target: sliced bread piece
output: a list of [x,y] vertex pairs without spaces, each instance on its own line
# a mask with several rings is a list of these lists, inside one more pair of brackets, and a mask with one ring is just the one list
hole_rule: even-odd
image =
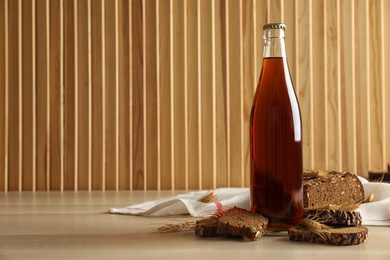
[[268,223],[268,219],[259,214],[251,212],[241,208],[235,207],[226,211],[218,213],[215,216],[197,221],[195,227],[195,233],[202,237],[213,237],[217,236],[224,237],[242,237],[246,239],[251,241],[255,241],[259,239],[265,231]]
[[355,211],[340,210],[326,209],[304,209],[304,216],[311,219],[314,219],[323,224],[331,226],[342,226],[346,227],[357,226],[361,225],[362,221],[362,218],[359,212]]
[[195,233],[201,237],[216,237],[218,236],[217,232],[218,224],[219,223],[218,218],[213,216],[213,217],[208,218],[197,221],[196,222],[195,229]]
[[268,223],[268,219],[259,214],[251,212],[247,210],[235,207],[223,213],[219,220],[217,232],[218,236],[240,236],[251,241],[255,241],[261,238],[267,227]]
[[303,200],[304,202],[304,208],[314,209],[329,208],[329,205],[338,206],[345,206],[359,204],[364,201],[364,189],[362,184],[356,175],[349,172],[321,171],[305,171],[303,180],[304,190]]
[[299,226],[288,231],[289,239],[294,241],[298,241],[316,243],[344,246],[352,245],[356,245],[360,244],[364,242],[368,236],[368,229],[363,226],[352,227],[330,228],[326,232],[320,233],[310,230],[302,226]]

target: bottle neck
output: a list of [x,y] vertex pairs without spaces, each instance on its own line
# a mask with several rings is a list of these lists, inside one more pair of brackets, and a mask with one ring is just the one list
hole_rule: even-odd
[[286,53],[285,42],[284,38],[285,38],[284,30],[282,29],[266,29],[264,32],[264,43],[263,58],[278,57],[282,57],[287,58]]

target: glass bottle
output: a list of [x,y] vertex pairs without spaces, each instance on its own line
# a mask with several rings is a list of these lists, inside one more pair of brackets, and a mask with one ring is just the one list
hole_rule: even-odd
[[250,186],[251,208],[252,212],[257,212],[269,218],[269,223],[267,231],[286,231],[300,223],[303,215],[303,188],[302,131],[300,109],[289,70],[287,60],[285,44],[285,24],[264,24],[264,47],[262,68],[252,106],[250,118]]

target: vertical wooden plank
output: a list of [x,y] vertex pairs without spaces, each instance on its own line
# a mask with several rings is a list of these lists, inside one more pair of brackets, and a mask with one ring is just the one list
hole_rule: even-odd
[[211,1],[211,33],[212,37],[211,42],[212,64],[212,100],[212,108],[211,112],[212,122],[212,150],[213,160],[212,164],[213,180],[214,187],[216,187],[217,171],[216,166],[217,162],[216,149],[216,76],[216,51],[215,44],[216,40],[215,17],[215,1]]
[[249,131],[249,124],[250,110],[251,110],[254,93],[254,87],[253,85],[258,75],[254,75],[253,68],[255,65],[255,58],[253,54],[255,48],[254,44],[253,25],[253,1],[242,1],[242,60],[243,64],[242,71],[242,83],[243,83],[241,91],[243,112],[242,125],[242,134],[243,138],[242,143],[244,159],[244,168],[243,174],[244,186],[249,186],[249,181],[250,177],[249,175],[250,169],[249,160],[250,162]]
[[65,176],[64,178],[65,152],[65,124],[64,126],[65,118],[65,111],[64,88],[64,73],[65,69],[64,68],[65,65],[64,58],[64,4],[63,0],[59,0],[60,13],[59,17],[60,21],[60,37],[59,42],[60,46],[59,75],[60,88],[59,92],[60,100],[60,131],[59,135],[60,143],[60,186],[59,190],[64,191],[64,184]]
[[157,80],[160,94],[159,97],[160,108],[159,112],[160,122],[160,137],[160,157],[161,163],[160,168],[161,172],[160,181],[160,188],[164,190],[171,189],[173,180],[171,179],[172,167],[171,163],[172,159],[171,121],[170,105],[172,101],[171,102],[170,79],[171,71],[170,62],[170,30],[173,28],[170,28],[170,2],[168,0],[159,3],[158,14],[159,21],[158,42],[159,45],[157,50],[159,59],[158,62],[158,72],[159,76]]
[[7,151],[6,142],[7,137],[6,132],[6,125],[8,124],[6,120],[6,107],[7,103],[6,100],[8,97],[6,89],[6,68],[7,64],[6,57],[6,41],[8,41],[8,37],[6,37],[6,17],[8,10],[6,10],[6,0],[0,0],[0,63],[0,191],[6,191],[6,173],[7,175],[6,166],[6,149]]
[[244,163],[242,154],[244,153],[242,142],[242,138],[243,134],[241,124],[243,115],[242,114],[242,109],[243,105],[241,97],[242,79],[241,56],[242,58],[241,33],[242,29],[241,26],[240,1],[232,1],[228,0],[228,14],[229,18],[228,22],[229,32],[229,45],[228,54],[229,72],[227,76],[229,83],[229,113],[228,115],[229,119],[230,145],[229,149],[231,152],[231,156],[229,161],[230,165],[230,186],[237,187],[241,187],[244,185],[243,180],[243,173]]
[[115,86],[116,84],[115,93],[115,190],[119,191],[119,104],[119,49],[119,0],[116,0],[114,6],[114,10],[115,18],[114,22],[115,32],[115,62],[116,66],[115,79]]
[[184,2],[180,0],[173,0],[173,24],[173,48],[173,101],[174,137],[174,168],[175,174],[174,185],[175,189],[180,190],[186,189],[186,163],[185,136],[185,126],[186,122],[185,113],[185,83],[184,78],[185,70],[184,56],[185,58],[184,47]]
[[24,1],[21,7],[22,8],[21,13],[23,18],[21,27],[22,29],[22,44],[21,48],[22,54],[22,70],[21,74],[22,78],[22,107],[22,161],[22,190],[33,190],[33,157],[35,152],[33,145],[33,91],[33,64],[32,60],[33,54],[32,43],[33,39],[32,34],[33,30],[32,25],[32,1]]
[[75,132],[75,101],[75,69],[74,71],[75,63],[75,46],[74,41],[75,33],[74,20],[75,12],[74,1],[64,1],[63,11],[64,9],[64,85],[64,138],[64,190],[73,190],[77,187],[74,186],[75,176],[74,177],[75,162],[75,151],[76,153],[75,140],[76,137]]
[[[258,1],[254,1],[253,4],[253,41],[254,47],[253,51],[254,61],[253,74],[254,72],[253,83],[253,94],[256,91],[259,77],[259,66],[260,68],[259,61],[259,45],[263,43],[258,41],[259,33],[260,35],[262,34],[262,30],[258,30],[259,18],[260,20],[262,16],[261,13],[257,10],[261,7],[259,6],[258,5]],[[249,163],[251,163],[251,159],[249,159]],[[250,177],[250,172],[249,174],[247,173]],[[252,102],[251,106],[254,103]]]
[[145,1],[145,10],[146,14],[145,21],[146,31],[144,47],[145,47],[146,79],[145,83],[146,107],[146,143],[147,185],[147,189],[157,189],[157,92],[156,83],[157,79],[156,52],[156,6],[155,2]]
[[355,93],[354,62],[354,31],[350,28],[354,28],[353,19],[353,14],[354,8],[353,1],[340,1],[340,70],[341,80],[340,84],[341,96],[341,107],[342,149],[342,170],[345,171],[356,172],[356,127]]
[[184,43],[184,116],[185,120],[184,125],[184,139],[185,161],[184,165],[185,177],[185,189],[188,190],[189,184],[189,166],[188,159],[189,161],[188,155],[189,151],[188,142],[188,120],[189,122],[188,115],[188,57],[187,53],[188,47],[187,34],[188,36],[187,25],[187,2],[185,1],[183,5],[183,9],[182,12],[183,16]]
[[106,132],[106,79],[107,72],[106,71],[106,34],[105,29],[106,19],[105,14],[106,10],[106,0],[102,0],[100,4],[101,4],[101,18],[100,22],[102,30],[101,35],[102,50],[101,48],[102,62],[101,64],[102,68],[102,104],[101,102],[102,110],[102,153],[102,190],[106,190],[106,164],[107,160],[106,155],[106,148],[107,144],[106,137],[107,137]]
[[4,27],[5,33],[5,98],[5,142],[4,175],[4,190],[7,191],[9,190],[9,175],[8,177],[9,169],[9,131],[10,123],[9,119],[10,111],[9,113],[10,108],[9,103],[10,96],[9,89],[9,60],[10,53],[9,44],[9,6],[8,1],[5,1],[4,11],[5,15],[5,23]]
[[92,142],[93,138],[92,125],[93,127],[92,118],[93,118],[92,111],[93,102],[92,101],[92,68],[93,70],[92,63],[92,9],[91,0],[87,0],[87,16],[88,22],[87,20],[88,32],[88,88],[88,191],[92,190],[92,170],[93,154],[92,149],[93,147]]
[[312,6],[312,16],[315,17],[316,22],[313,22],[312,27],[312,37],[313,59],[314,60],[312,69],[313,71],[313,128],[314,132],[313,145],[315,155],[313,165],[315,169],[327,169],[326,160],[327,156],[326,131],[326,120],[325,79],[325,58],[324,45],[327,40],[325,36],[324,15],[324,1],[313,1]]
[[144,163],[144,148],[143,144],[144,136],[144,120],[143,116],[144,112],[143,101],[143,65],[144,61],[143,52],[143,34],[142,23],[143,19],[142,4],[142,0],[132,0],[132,55],[132,84],[133,124],[132,135],[133,133],[133,160],[134,164],[132,165],[133,171],[133,189],[144,189],[144,183],[145,174]]
[[302,138],[303,158],[304,158],[303,163],[304,168],[313,168],[312,136],[312,119],[313,121],[312,112],[312,106],[311,99],[313,95],[312,90],[312,50],[310,45],[312,36],[310,22],[311,24],[311,5],[310,1],[299,1],[298,8],[298,42],[298,55],[299,63],[298,76],[295,83],[296,85],[296,93],[299,100],[301,113],[303,140]]
[[381,117],[382,123],[382,131],[383,135],[382,148],[382,155],[383,161],[382,161],[384,169],[390,169],[390,160],[387,160],[386,154],[388,149],[390,149],[386,147],[387,140],[390,138],[385,134],[387,133],[386,128],[387,127],[386,122],[386,83],[386,59],[385,61],[386,53],[385,46],[387,46],[385,43],[386,36],[385,35],[384,13],[383,11],[385,7],[384,1],[380,1],[380,13],[381,11],[380,20],[380,24],[381,42],[380,46],[381,52],[381,89],[382,97],[381,95],[382,103],[382,119]]
[[103,190],[103,152],[104,154],[103,145],[103,101],[103,73],[102,66],[103,62],[102,51],[102,32],[104,28],[102,28],[102,1],[91,1],[91,50],[92,57],[91,61],[92,69],[91,73],[92,87],[92,105],[91,109],[92,123],[92,163],[91,188],[94,190]]
[[129,130],[128,128],[129,136],[129,159],[128,157],[129,163],[129,182],[130,190],[132,190],[134,181],[133,180],[133,167],[134,163],[133,156],[133,146],[134,142],[133,129],[133,98],[132,100],[133,92],[132,84],[133,80],[133,64],[132,62],[133,58],[132,48],[133,50],[132,43],[133,32],[132,29],[132,0],[129,0],[129,55],[129,108]]
[[384,45],[384,56],[383,58],[385,62],[384,67],[385,73],[384,83],[383,87],[385,92],[384,98],[385,100],[384,104],[385,114],[385,118],[384,122],[385,126],[385,140],[384,144],[386,149],[385,154],[385,159],[387,163],[390,163],[390,102],[387,101],[390,100],[390,91],[388,87],[390,84],[390,49],[389,45],[390,41],[390,29],[388,25],[390,24],[390,15],[385,15],[390,13],[390,1],[383,1],[382,20],[382,30],[384,37],[383,41]]
[[197,62],[198,68],[198,101],[197,99],[198,107],[198,114],[199,136],[199,144],[198,142],[199,151],[198,149],[199,155],[199,189],[203,189],[203,159],[202,155],[203,149],[203,143],[202,145],[203,137],[202,139],[203,134],[201,128],[202,130],[202,106],[201,102],[202,94],[202,77],[201,79],[202,73],[202,48],[201,50],[202,42],[202,34],[201,21],[202,23],[201,14],[201,1],[197,1],[197,42],[198,46],[197,57],[198,64]]
[[74,84],[74,132],[75,139],[74,137],[74,152],[73,157],[74,161],[73,170],[73,183],[74,191],[78,191],[78,182],[79,176],[78,178],[79,173],[78,169],[79,165],[78,159],[79,155],[78,153],[79,149],[79,137],[78,133],[79,127],[79,116],[78,118],[79,110],[79,97],[78,93],[79,85],[78,78],[79,78],[78,55],[79,48],[78,47],[78,29],[79,25],[78,18],[78,4],[77,0],[73,1],[74,10],[73,21],[74,39],[73,43],[74,49],[74,67],[73,65],[74,80],[73,84]]
[[[256,29],[255,27],[256,35],[256,54],[257,52],[256,61],[256,85],[254,86],[254,90],[256,89],[262,66],[263,56],[263,49],[264,45],[263,34],[263,27],[267,22],[267,0],[256,0]],[[289,28],[290,24],[287,24],[288,28]],[[293,1],[288,1],[291,2]]]
[[201,69],[200,73],[201,87],[201,95],[199,100],[201,108],[202,153],[202,188],[205,189],[215,188],[215,185],[213,175],[213,163],[215,159],[213,156],[213,132],[212,99],[213,95],[212,90],[213,79],[212,70],[212,25],[212,11],[211,1],[204,0],[200,0],[200,10],[201,38],[200,46],[201,54]]
[[18,73],[20,64],[19,58],[20,54],[18,49],[19,47],[19,22],[18,15],[19,1],[10,1],[8,4],[8,35],[9,57],[8,64],[9,96],[8,100],[9,110],[9,128],[8,171],[8,190],[12,191],[19,190],[19,183],[20,179],[19,172],[21,171],[20,166],[20,154],[19,139],[20,131],[19,127],[21,118],[20,117],[19,95],[20,95],[19,83],[20,79]]
[[37,106],[36,99],[37,101],[36,92],[37,94],[36,77],[37,73],[36,66],[37,68],[36,61],[37,61],[36,56],[36,49],[37,51],[36,42],[36,1],[32,0],[32,47],[32,93],[32,148],[33,152],[32,157],[32,191],[36,191],[36,179],[37,149],[37,115],[36,117],[37,111]]
[[142,0],[142,44],[143,42],[142,49],[142,54],[143,60],[142,69],[142,80],[143,78],[142,85],[142,106],[143,127],[144,131],[142,143],[143,145],[143,170],[144,168],[143,177],[143,189],[146,190],[147,188],[147,139],[146,128],[147,130],[146,109],[146,74],[146,46],[145,48],[146,42],[146,14],[145,7],[146,5],[145,0]]
[[105,161],[106,162],[105,169],[105,186],[107,190],[116,190],[117,175],[116,166],[117,162],[116,139],[116,126],[117,120],[116,109],[117,83],[116,76],[117,70],[116,53],[116,49],[115,6],[115,1],[105,1],[105,10],[103,18],[105,22],[104,34],[105,33],[104,39],[105,43],[105,90],[103,94],[105,96],[104,109],[103,113],[105,113],[105,125],[103,125],[105,132],[104,138],[105,140]]
[[264,41],[263,36],[263,27],[267,22],[267,5],[268,1],[266,0],[256,0],[255,2],[256,6],[255,15],[255,33],[254,37],[255,43],[255,77],[254,92],[256,91],[258,82],[262,68],[263,58]]
[[187,1],[187,8],[186,12],[187,18],[187,59],[188,63],[187,68],[187,75],[188,79],[187,83],[188,95],[188,145],[189,149],[188,154],[188,188],[191,190],[200,188],[200,176],[201,170],[200,163],[200,149],[199,144],[200,138],[199,138],[201,129],[199,127],[199,107],[200,103],[198,101],[200,97],[198,87],[200,82],[198,76],[199,71],[198,70],[200,60],[198,60],[199,45],[198,44],[199,40],[198,29],[198,16],[200,11],[197,7],[197,1]]
[[327,126],[328,130],[328,137],[327,141],[328,145],[328,168],[332,170],[341,170],[342,166],[341,153],[341,144],[340,105],[339,101],[340,97],[340,87],[339,79],[340,75],[339,68],[339,41],[338,26],[339,22],[338,11],[338,0],[326,1],[325,11],[326,19],[325,29],[326,27],[326,36],[327,40],[325,45],[326,51],[326,66],[325,71],[326,75],[325,79],[327,92],[327,98],[326,102],[327,106],[327,118],[328,122]]
[[88,66],[89,52],[89,48],[88,44],[89,40],[88,15],[89,15],[88,8],[88,0],[83,0],[81,1],[77,1],[77,44],[77,54],[76,61],[78,70],[77,73],[77,100],[74,101],[77,102],[77,129],[76,127],[77,143],[77,163],[76,167],[77,175],[74,177],[77,178],[77,190],[89,190],[89,159],[90,155],[89,146],[89,89],[89,71]]
[[[295,21],[297,20],[296,13],[296,6],[295,1],[287,0],[282,1],[283,10],[283,14],[282,21],[286,24],[287,28],[286,33],[286,40],[285,40],[287,56],[290,72],[292,79],[295,84],[297,75],[297,57],[296,48],[295,44],[298,38],[298,32],[296,26],[297,23]],[[312,23],[312,28],[317,24],[321,25],[320,21]],[[313,1],[312,5],[317,2],[319,1]],[[313,15],[313,16],[320,20],[318,17]],[[260,32],[258,29],[257,31],[259,34]],[[313,34],[313,40],[315,38]],[[257,44],[261,43],[262,45],[262,41]],[[314,55],[314,50],[313,53]]]
[[188,181],[189,177],[188,176],[188,141],[188,72],[187,74],[188,66],[188,62],[187,55],[188,47],[187,34],[188,36],[187,27],[187,2],[185,1],[183,5],[183,10],[181,10],[183,15],[183,20],[184,42],[184,54],[183,52],[184,60],[184,146],[185,154],[184,159],[185,163],[184,167],[185,177],[186,182],[185,183],[185,187],[187,191],[188,189],[189,184]]
[[22,191],[23,177],[23,76],[22,78],[23,72],[23,32],[22,5],[22,1],[20,0],[18,2],[18,7],[17,11],[18,15],[18,72],[17,70],[18,78],[18,115],[19,119],[18,130],[18,156],[19,160],[18,165],[18,191]]
[[370,68],[369,73],[369,79],[370,83],[369,88],[370,108],[369,106],[370,114],[370,119],[368,127],[370,127],[371,165],[370,170],[383,170],[386,165],[383,152],[384,150],[384,143],[383,106],[384,106],[382,98],[384,94],[382,86],[382,66],[384,66],[382,58],[384,54],[381,48],[381,23],[380,25],[381,17],[381,1],[374,1],[370,0],[369,3],[369,65]]
[[50,190],[61,190],[62,178],[61,174],[62,170],[61,163],[61,155],[62,157],[61,148],[61,108],[63,104],[61,104],[61,41],[61,17],[60,12],[61,10],[60,1],[51,0],[50,3],[50,148]]
[[369,59],[368,42],[369,38],[368,17],[368,10],[367,1],[361,0],[355,1],[355,21],[354,19],[355,27],[355,66],[356,100],[356,111],[357,119],[356,117],[357,157],[357,173],[361,176],[366,177],[368,176],[369,160],[371,154],[369,150],[369,131],[368,127],[369,123],[368,116],[369,118],[368,103],[368,90],[370,85],[369,78]]
[[267,10],[268,14],[267,21],[269,23],[277,23],[284,22],[283,13],[283,4],[284,4],[283,0],[268,0],[267,6]]
[[215,99],[215,115],[214,119],[215,123],[215,132],[216,164],[216,187],[228,187],[228,177],[227,165],[228,161],[227,154],[227,89],[226,79],[227,77],[226,64],[226,53],[227,49],[226,44],[226,15],[225,10],[226,1],[215,1],[215,8],[214,18],[215,25],[214,42],[215,60],[215,93],[214,91]]
[[160,86],[160,74],[161,70],[160,65],[160,13],[160,6],[158,0],[156,3],[156,98],[157,120],[157,156],[157,162],[156,160],[157,168],[157,190],[161,190],[161,152],[160,154],[161,148],[161,112],[160,114],[161,108],[161,104],[160,99],[161,101],[160,95],[161,97]]
[[36,73],[36,97],[37,95],[36,104],[36,126],[37,130],[36,159],[36,190],[46,190],[47,188],[48,178],[50,170],[49,165],[49,157],[48,155],[50,151],[49,147],[50,135],[49,128],[50,130],[49,101],[48,97],[50,92],[49,88],[50,84],[49,80],[50,78],[49,67],[49,38],[50,32],[48,29],[49,19],[47,10],[49,9],[48,1],[36,1],[36,56],[37,60]]
[[[222,22],[224,23],[224,27],[222,32],[224,33],[225,57],[224,56],[225,65],[224,76],[226,92],[226,98],[225,96],[226,102],[226,158],[227,186],[231,188],[231,178],[232,174],[231,163],[232,156],[231,143],[231,128],[230,130],[231,121],[230,117],[231,113],[230,98],[231,100],[230,91],[230,58],[230,26],[229,22],[230,18],[230,14],[229,9],[230,9],[229,2],[226,0],[221,3],[223,7],[224,19]],[[254,55],[256,56],[256,52]],[[256,10],[253,11],[256,12]]]
[[119,12],[118,16],[119,34],[119,83],[119,156],[119,189],[124,190],[130,190],[130,160],[129,162],[130,154],[130,140],[129,136],[130,122],[130,112],[129,99],[130,79],[129,72],[130,68],[129,57],[129,42],[130,38],[129,31],[129,0],[120,0],[118,8]]

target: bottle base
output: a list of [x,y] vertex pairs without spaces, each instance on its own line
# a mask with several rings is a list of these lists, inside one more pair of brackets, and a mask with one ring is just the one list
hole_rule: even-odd
[[267,236],[288,236],[288,231],[264,231],[266,232],[262,235]]
[[290,229],[295,227],[298,226],[293,224],[277,223],[269,223],[267,228],[266,231],[267,232],[271,232],[278,233],[283,232],[287,233]]

